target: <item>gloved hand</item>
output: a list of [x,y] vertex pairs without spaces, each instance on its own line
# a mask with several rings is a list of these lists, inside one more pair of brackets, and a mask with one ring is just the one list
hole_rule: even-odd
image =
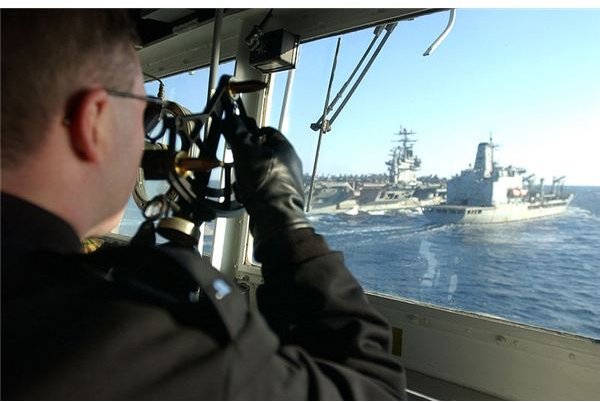
[[224,133],[233,153],[236,184],[235,192],[238,200],[242,202],[250,215],[250,229],[254,239],[254,248],[256,255],[265,242],[288,230],[311,227],[304,213],[304,192],[302,168],[301,162],[292,146],[280,132],[270,127],[258,128],[254,119],[231,114],[228,118]]

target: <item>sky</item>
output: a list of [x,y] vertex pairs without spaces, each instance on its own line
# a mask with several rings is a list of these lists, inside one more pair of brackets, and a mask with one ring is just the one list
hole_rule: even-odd
[[[598,161],[600,139],[600,9],[459,9],[452,31],[432,55],[425,57],[421,55],[447,25],[448,12],[442,12],[399,23],[358,88],[323,139],[318,164],[318,174],[361,173],[385,173],[390,150],[401,126],[416,132],[414,150],[423,162],[418,174],[450,177],[474,162],[477,143],[489,140],[490,133],[497,145],[494,159],[501,164],[523,167],[548,181],[554,176],[567,176],[566,183],[572,185],[600,185],[600,165]],[[305,172],[312,172],[318,134],[308,128],[322,113],[338,35],[302,45],[293,84],[288,119],[283,131],[295,147],[303,162]],[[332,91],[332,98],[348,77],[373,37],[373,28],[342,35]],[[193,111],[201,111],[205,102],[198,90],[206,92],[206,70],[167,79],[167,97],[174,99]],[[275,92],[269,125],[277,127],[287,73],[277,73],[275,77]],[[219,74],[232,74],[233,63],[220,68]],[[152,84],[147,86],[148,93],[155,91]]]

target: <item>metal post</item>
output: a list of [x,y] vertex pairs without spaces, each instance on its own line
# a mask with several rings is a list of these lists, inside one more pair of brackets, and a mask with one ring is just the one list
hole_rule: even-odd
[[215,14],[213,33],[213,39],[211,53],[211,63],[209,73],[208,91],[207,98],[207,103],[213,94],[217,80],[219,64],[220,60],[220,41],[222,28],[223,14],[223,9],[216,9]]
[[293,83],[295,75],[295,69],[290,69],[288,72],[285,90],[284,96],[281,109],[278,130],[283,133],[285,120],[287,116],[289,100],[289,97]]
[[316,175],[318,161],[321,143],[323,134],[327,131],[327,127],[329,123],[326,117],[333,80],[334,78],[338,55],[340,46],[341,38],[338,38],[331,73],[326,96],[323,112],[323,117],[318,139],[314,162],[310,185],[306,208],[306,212],[310,212],[312,197],[314,186],[314,182]]
[[[233,278],[237,268],[245,262],[245,238],[248,218],[246,213],[243,217],[229,219],[225,218],[218,218],[215,224],[214,243],[211,258],[212,265],[228,277]],[[264,80],[263,75],[249,65],[249,50],[244,40],[244,35],[239,34],[238,48],[236,54],[235,77],[241,81],[253,79]],[[262,125],[260,110],[263,110],[263,100],[264,91],[261,92],[249,93],[243,94],[243,100],[245,109],[248,116],[253,117],[257,119],[257,124]],[[256,23],[252,21],[244,21],[239,32],[249,32]]]
[[[207,104],[215,91],[215,87],[217,79],[220,59],[220,43],[223,15],[223,9],[216,9],[214,22],[211,55],[211,62],[209,72],[209,78],[207,92]],[[200,231],[200,237],[198,245],[198,249],[201,255],[203,253],[204,245],[204,237],[205,225],[203,224]],[[209,117],[204,128],[204,139],[208,134],[211,121]],[[190,156],[199,156],[199,150],[195,145],[190,150]]]

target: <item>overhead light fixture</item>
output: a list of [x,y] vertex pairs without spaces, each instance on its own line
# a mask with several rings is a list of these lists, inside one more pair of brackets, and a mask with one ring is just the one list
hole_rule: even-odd
[[295,68],[298,54],[299,36],[291,33],[283,29],[278,30],[266,33],[259,32],[259,34],[253,38],[256,41],[251,48],[249,60],[250,65],[265,74],[288,70]]

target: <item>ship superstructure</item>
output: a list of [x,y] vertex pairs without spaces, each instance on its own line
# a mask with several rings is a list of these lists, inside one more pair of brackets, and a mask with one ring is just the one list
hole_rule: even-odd
[[390,156],[393,157],[385,163],[388,167],[389,183],[395,186],[415,189],[418,183],[416,173],[421,164],[421,160],[414,154],[413,145],[416,141],[408,138],[416,133],[401,127],[400,131],[396,135],[400,136],[400,145],[392,148]]
[[414,154],[413,145],[417,140],[409,138],[416,133],[401,127],[396,135],[400,136],[399,145],[393,148],[390,153],[391,159],[386,162],[388,169],[388,184],[366,185],[362,187],[359,200],[359,211],[368,213],[406,209],[418,209],[423,206],[439,204],[443,199],[445,189],[439,184],[425,183],[418,180],[417,173],[422,161]]
[[314,214],[327,213],[338,213],[355,214],[359,212],[374,214],[379,214],[401,210],[412,210],[420,212],[420,208],[429,205],[437,205],[445,199],[445,183],[436,177],[429,180],[419,180],[416,173],[421,165],[421,159],[414,154],[413,145],[417,140],[409,138],[416,133],[401,126],[399,131],[394,134],[399,136],[399,144],[390,150],[390,158],[386,163],[388,173],[374,176],[370,178],[356,177],[351,179],[339,177],[337,181],[328,178],[317,181],[311,204],[310,212]]

